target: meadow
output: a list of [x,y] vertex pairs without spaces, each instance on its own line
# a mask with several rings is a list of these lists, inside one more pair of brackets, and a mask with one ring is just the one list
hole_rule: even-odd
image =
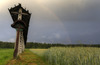
[[41,57],[43,57],[48,49],[30,49],[30,51],[36,54]]
[[13,49],[0,49],[0,65],[4,65],[8,63],[7,62],[13,58],[12,54],[13,56]]
[[28,50],[30,49],[25,49],[25,51],[19,55],[16,59],[9,60],[9,62],[5,65],[49,65],[44,61],[43,60],[40,56],[39,56],[30,51]]
[[13,49],[0,49],[0,65],[5,65],[9,60],[10,62],[7,64],[9,65],[13,62],[12,61],[14,61],[14,65],[20,65],[18,64],[23,65],[23,64],[28,65],[30,63],[34,63],[40,65],[41,65],[42,62],[43,64],[44,65],[100,65],[100,48],[92,47],[52,47],[48,49],[26,49],[25,52],[20,55],[20,56],[21,57],[16,60],[11,60],[12,58],[13,53]]
[[49,49],[48,49],[46,53],[45,52],[45,57],[49,64],[52,65],[100,65],[100,48],[86,47],[72,47],[74,48],[68,47],[53,47]]

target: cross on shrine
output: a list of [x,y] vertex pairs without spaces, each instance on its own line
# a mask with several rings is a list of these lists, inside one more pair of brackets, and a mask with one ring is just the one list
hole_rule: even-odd
[[23,13],[22,11],[22,7],[21,9],[20,7],[19,12],[12,12],[10,13],[17,14],[18,14],[18,20],[22,20],[22,15],[29,15],[27,13]]

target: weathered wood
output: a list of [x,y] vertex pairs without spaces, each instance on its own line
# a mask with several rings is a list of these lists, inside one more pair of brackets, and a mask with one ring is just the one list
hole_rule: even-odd
[[13,57],[16,58],[18,53],[18,47],[19,35],[19,30],[17,30],[16,42],[15,45],[16,45],[14,50],[14,54]]
[[20,31],[19,36],[19,49],[18,47],[19,51],[18,55],[24,51],[24,47],[25,47],[24,43],[23,32],[24,31]]
[[14,8],[9,9],[9,11],[14,22],[11,26],[12,27],[16,29],[17,33],[16,37],[16,41],[14,49],[14,55],[13,55],[15,59],[20,53],[22,53],[24,50],[27,39],[27,36],[29,24],[29,22],[31,14],[27,11],[26,12],[26,8],[25,10],[21,5],[20,3],[19,5],[14,7]]

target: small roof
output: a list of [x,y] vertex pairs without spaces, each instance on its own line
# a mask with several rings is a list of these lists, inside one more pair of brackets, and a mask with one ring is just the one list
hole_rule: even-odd
[[30,18],[31,14],[31,13],[28,12],[30,11],[25,9],[21,6],[20,2],[18,5],[12,8],[12,7],[9,9],[8,9],[14,22],[17,20],[18,16],[19,15],[16,15],[10,12],[18,12],[20,8],[22,8],[22,12],[29,14],[30,15],[28,16],[23,15],[23,16],[22,20],[29,23]]

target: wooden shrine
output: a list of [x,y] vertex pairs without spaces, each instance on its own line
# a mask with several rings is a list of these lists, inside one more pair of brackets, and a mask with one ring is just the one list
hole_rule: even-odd
[[14,58],[16,58],[19,54],[23,52],[27,41],[27,37],[29,24],[31,15],[28,10],[24,9],[21,5],[20,3],[19,5],[12,8],[8,9],[12,18],[13,22],[13,24],[11,24],[11,27],[16,29],[16,42],[14,48]]

